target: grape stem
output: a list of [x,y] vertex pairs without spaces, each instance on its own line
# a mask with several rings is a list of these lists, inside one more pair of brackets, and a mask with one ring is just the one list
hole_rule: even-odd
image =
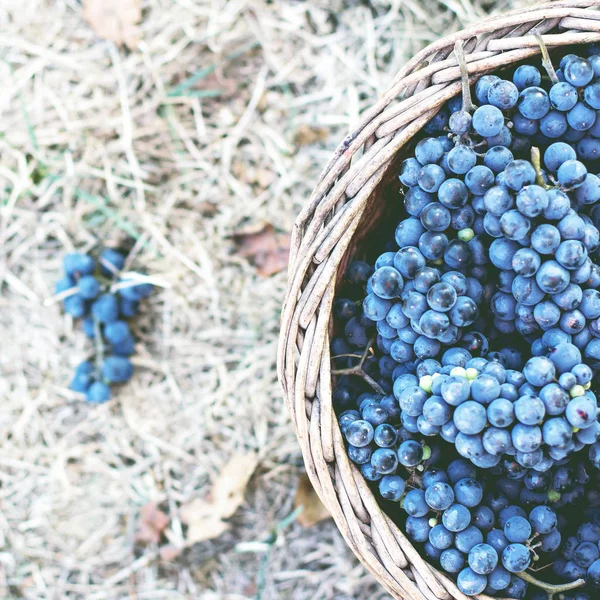
[[553,85],[559,82],[559,80],[553,65],[546,45],[540,33],[536,31],[535,35],[536,39],[540,47],[542,56],[542,64],[548,75]]
[[523,572],[515,574],[520,578],[526,582],[539,588],[545,591],[548,596],[548,600],[552,600],[556,594],[560,594],[582,586],[585,584],[585,579],[579,579],[570,583],[560,584],[550,584],[537,579],[530,574],[524,571]]
[[456,40],[454,47],[454,56],[456,56],[456,60],[460,69],[460,77],[462,84],[462,92],[463,104],[462,109],[467,112],[471,113],[475,110],[475,106],[471,97],[471,84],[469,80],[469,69],[467,66],[467,60],[465,57],[465,53],[462,40]]
[[462,110],[470,113],[474,111],[476,108],[472,101],[469,76],[467,64],[464,52],[462,40],[457,40],[454,47],[454,53],[458,63],[461,72],[462,92]]
[[362,355],[361,356],[358,364],[352,367],[343,369],[332,370],[332,375],[354,375],[360,377],[376,391],[381,394],[385,395],[384,391],[375,380],[371,377],[363,370],[363,366],[366,359],[376,338],[374,336],[368,343]]
[[534,168],[536,174],[536,178],[535,183],[546,190],[552,189],[552,186],[545,183],[542,172],[541,163],[541,154],[539,148],[535,146],[531,148],[531,162]]
[[94,330],[94,342],[96,351],[95,362],[96,377],[99,382],[101,379],[101,370],[104,359],[105,348],[103,342],[100,321],[95,317],[93,318]]

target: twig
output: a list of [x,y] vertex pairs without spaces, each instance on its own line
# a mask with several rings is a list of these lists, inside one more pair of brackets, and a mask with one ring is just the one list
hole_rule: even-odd
[[380,387],[378,383],[363,370],[363,365],[376,338],[372,337],[369,341],[363,353],[360,358],[359,363],[353,367],[346,368],[344,369],[332,370],[332,375],[353,375],[358,376],[365,380],[368,384],[380,394],[385,395],[385,391]]
[[148,283],[155,287],[158,287],[168,289],[173,286],[168,282],[155,277],[132,271],[120,272],[120,278],[117,282],[113,282],[110,289],[111,293],[113,293],[119,290],[137,286],[143,283]]
[[[372,346],[376,339],[375,337],[374,337],[369,340],[365,349],[360,357],[359,363],[354,367],[350,368],[350,370],[355,368],[362,369],[362,368]],[[333,373],[336,374],[340,374],[334,371]]]
[[540,47],[542,55],[542,64],[546,71],[553,85],[559,82],[558,77],[551,61],[547,47],[540,33],[536,32],[534,35]]
[[79,290],[77,286],[74,286],[55,295],[44,300],[44,306],[48,307],[53,305],[64,300],[69,297],[77,294]]
[[560,594],[582,586],[586,583],[584,579],[579,579],[573,582],[562,584],[550,584],[537,579],[530,574],[524,571],[516,574],[521,579],[545,591],[548,596],[548,600],[553,600],[555,594]]
[[115,276],[115,277],[119,276],[120,272],[120,270],[115,267],[112,263],[101,256],[100,256],[98,260],[101,266],[102,266],[111,273],[111,275]]
[[457,40],[454,47],[454,52],[461,72],[462,92],[462,110],[470,113],[474,111],[476,107],[473,103],[471,95],[468,68],[464,52],[463,44],[462,40]]

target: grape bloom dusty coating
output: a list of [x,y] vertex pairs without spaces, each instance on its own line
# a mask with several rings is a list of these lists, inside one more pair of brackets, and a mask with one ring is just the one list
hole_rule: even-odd
[[[555,74],[546,77],[535,64],[523,64],[511,72],[482,76],[472,89],[474,110],[453,97],[429,123],[400,166],[399,175],[403,205],[393,239],[377,240],[379,255],[370,251],[350,264],[334,305],[334,336],[330,345],[334,378],[333,402],[351,462],[355,463],[390,516],[399,520],[409,538],[433,564],[455,578],[462,594],[537,599],[529,567],[553,565],[544,571],[566,599],[590,600],[600,591],[600,427],[596,392],[600,367],[600,176],[600,51],[593,45],[563,57]],[[586,587],[570,590],[570,582],[584,578]]]

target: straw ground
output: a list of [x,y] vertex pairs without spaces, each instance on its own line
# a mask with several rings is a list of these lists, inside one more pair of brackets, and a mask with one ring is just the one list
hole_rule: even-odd
[[[528,2],[315,0],[311,1],[144,0],[140,45],[130,53],[97,38],[84,21],[77,0],[5,0],[0,8],[0,488],[0,598],[109,600],[118,599],[374,599],[386,597],[349,553],[330,520],[305,530],[293,521],[265,556],[262,540],[292,512],[294,488],[303,466],[290,423],[281,400],[273,366],[285,272],[266,279],[237,254],[232,235],[266,221],[287,232],[331,150],[407,58],[438,36],[488,14]],[[49,302],[64,252],[130,241],[130,263],[164,283],[147,304],[135,326],[139,339],[135,377],[110,404],[89,407],[67,388],[71,370],[90,351],[77,325]],[[211,479],[233,454],[253,450],[261,461],[229,532],[214,541],[195,545],[170,561],[160,557],[156,546],[134,543],[141,506],[155,501],[169,517],[168,541],[177,547],[186,541],[179,507],[208,491]]]

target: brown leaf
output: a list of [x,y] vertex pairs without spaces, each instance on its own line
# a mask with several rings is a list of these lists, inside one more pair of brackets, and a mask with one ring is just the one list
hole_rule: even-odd
[[252,581],[250,581],[244,586],[243,591],[244,595],[248,596],[248,597],[252,596],[253,597],[257,595],[258,589],[256,582]]
[[258,168],[256,174],[256,183],[263,189],[265,189],[274,182],[277,177],[274,172],[264,168]]
[[195,499],[182,506],[180,515],[182,522],[188,525],[187,541],[191,544],[218,537],[228,529],[229,525],[223,520],[233,515],[243,502],[247,485],[257,465],[258,461],[255,454],[246,454],[242,455],[234,455],[221,471],[214,481],[208,499]]
[[238,255],[248,259],[255,266],[259,275],[267,277],[285,269],[288,265],[291,236],[287,233],[277,232],[272,225],[266,224],[258,231],[241,232],[233,236],[238,246]]
[[83,0],[83,16],[95,33],[99,36],[120,45],[124,45],[131,49],[136,48],[141,36],[139,25],[142,16],[141,7],[141,0]]
[[197,207],[199,212],[205,217],[212,217],[216,215],[218,211],[218,206],[214,203],[207,201],[201,201]]
[[148,543],[158,543],[164,530],[169,524],[169,517],[157,507],[155,503],[149,502],[141,510],[141,517],[138,531],[136,535],[136,540]]
[[320,127],[312,127],[306,124],[302,124],[295,130],[294,139],[296,145],[303,146],[326,140],[330,132],[326,128]]
[[223,468],[214,483],[211,492],[212,502],[220,507],[222,517],[229,517],[233,515],[239,506],[243,503],[245,491],[249,481],[258,463],[257,458],[255,454],[245,454],[243,455],[235,455]]
[[161,559],[166,562],[171,562],[178,558],[182,551],[182,548],[175,546],[171,544],[165,544],[159,548],[159,555]]
[[200,82],[191,89],[198,91],[208,91],[211,93],[215,92],[221,97],[229,97],[233,95],[238,91],[239,81],[234,78],[228,78],[222,75],[222,71],[218,69],[202,78]]
[[302,506],[303,509],[296,520],[304,527],[310,527],[331,516],[325,506],[323,505],[315,491],[307,475],[303,474],[299,478],[296,494],[294,500],[294,508]]
[[229,524],[222,520],[220,513],[219,508],[211,503],[208,503],[200,499],[195,499],[182,507],[181,516],[182,522],[188,525],[187,538],[187,543],[192,544],[207,540],[216,538],[223,534],[229,528]]

